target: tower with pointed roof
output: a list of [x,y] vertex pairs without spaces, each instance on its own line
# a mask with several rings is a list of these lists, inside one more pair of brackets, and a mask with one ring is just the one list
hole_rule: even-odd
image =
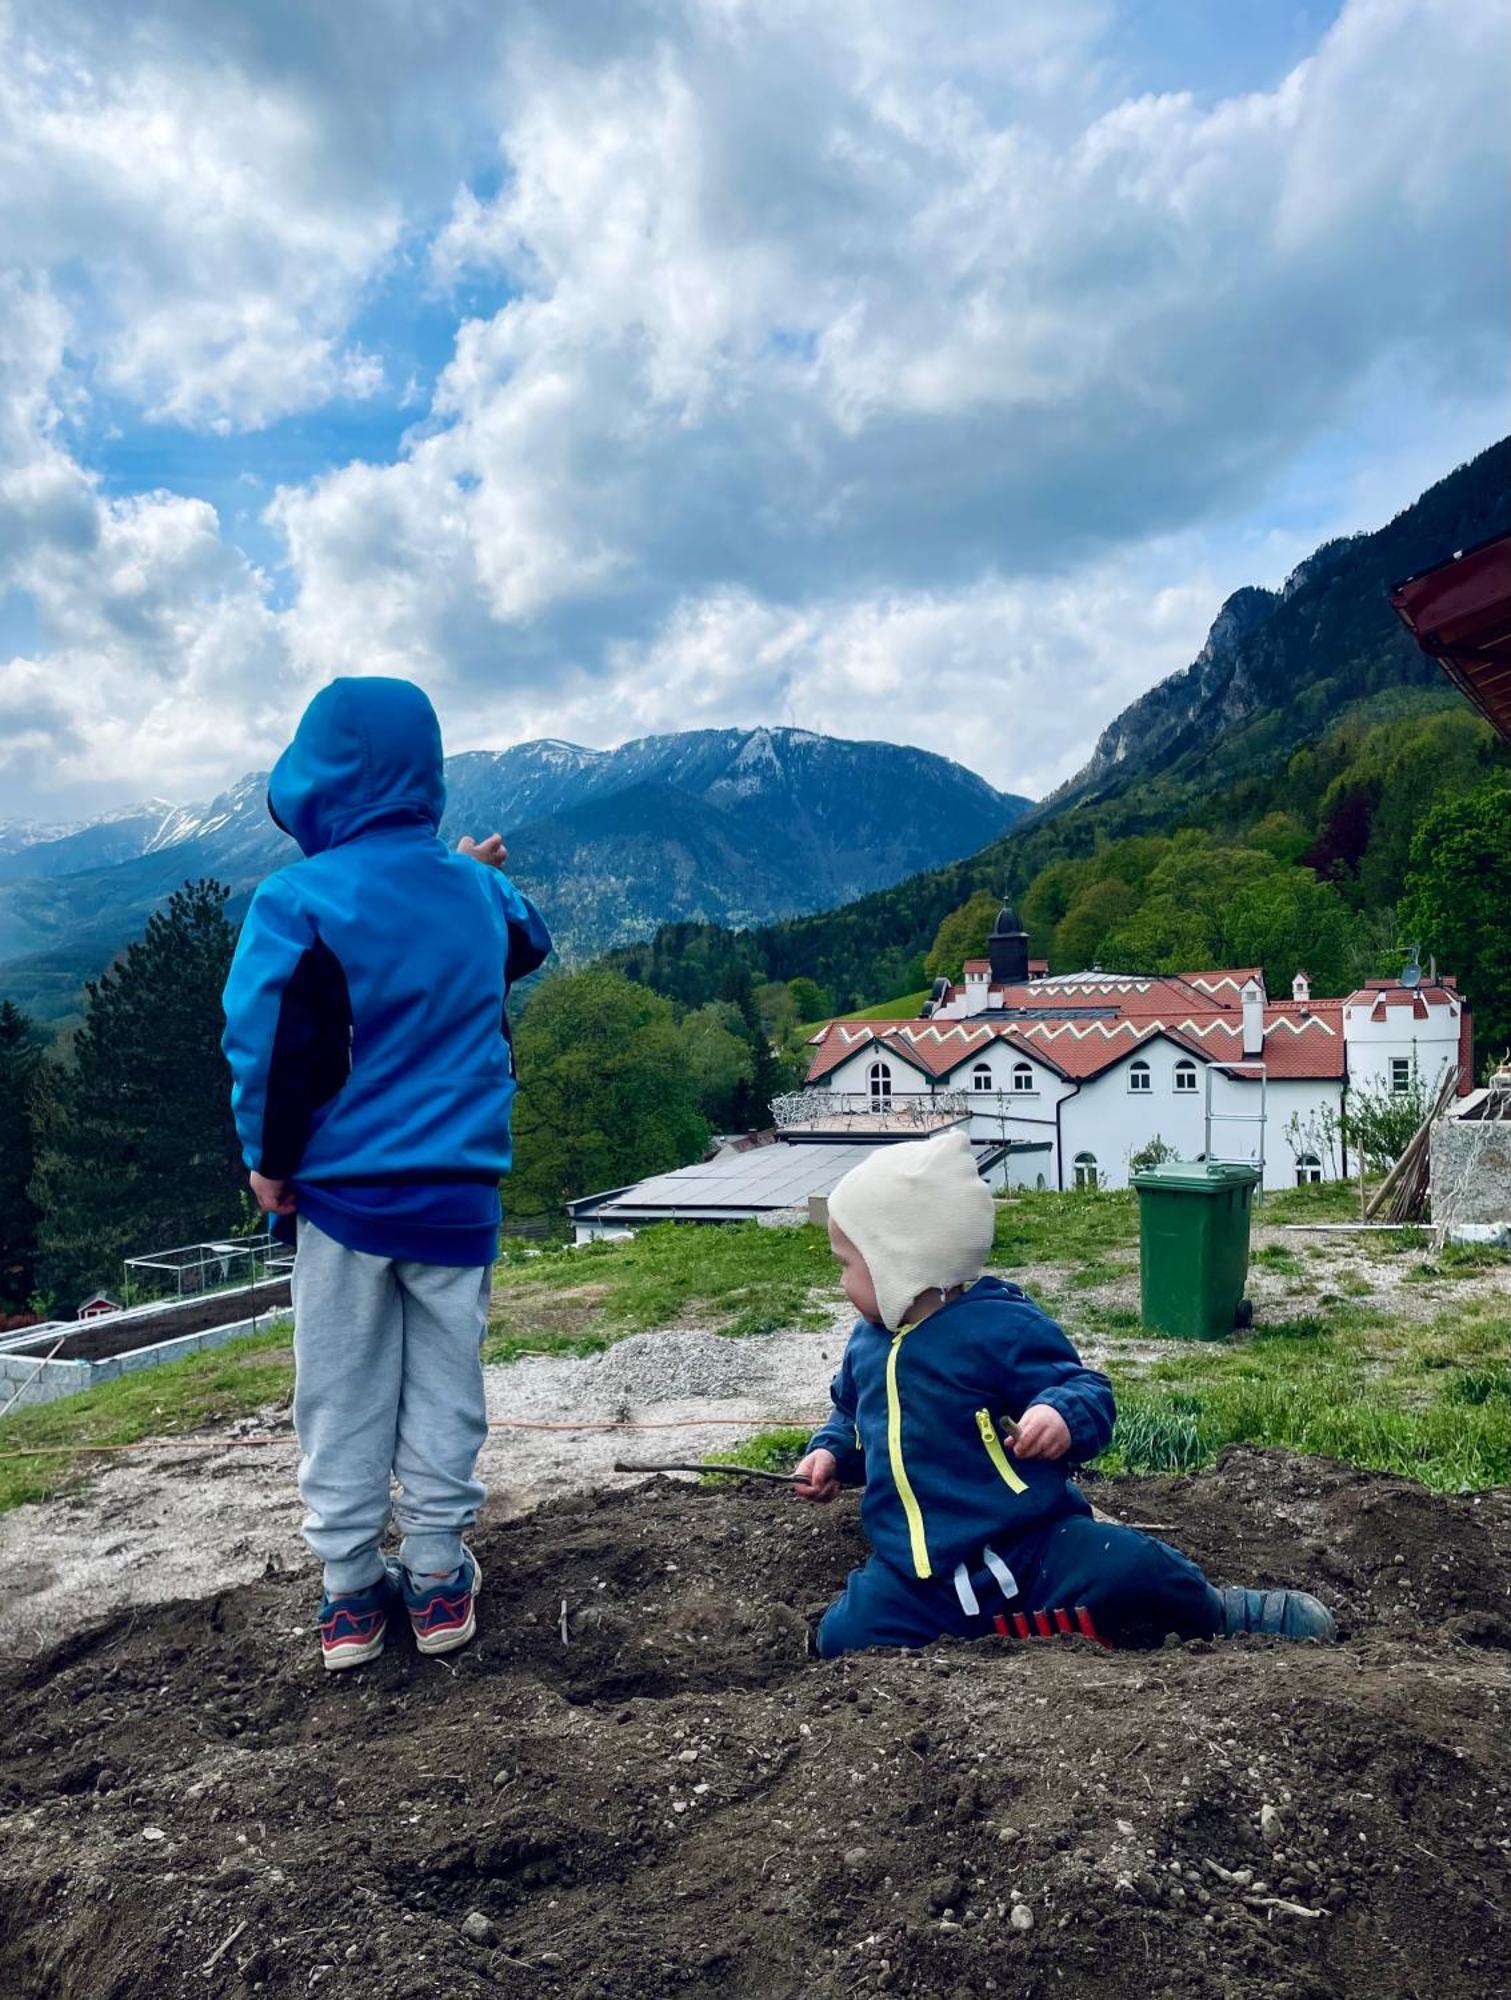
[[988,940],[988,951],[992,985],[997,986],[1021,985],[1027,983],[1029,976],[1028,936],[1010,899],[1005,897]]

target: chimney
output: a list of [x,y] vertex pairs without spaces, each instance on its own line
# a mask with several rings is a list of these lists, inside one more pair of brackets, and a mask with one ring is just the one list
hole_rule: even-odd
[[1293,1001],[1303,1005],[1308,1004],[1310,999],[1309,976],[1304,970],[1298,970],[1293,977],[1292,988]]
[[1242,1016],[1242,1052],[1245,1059],[1257,1059],[1262,1057],[1264,1044],[1264,1007],[1263,992],[1257,981],[1248,980],[1241,990]]

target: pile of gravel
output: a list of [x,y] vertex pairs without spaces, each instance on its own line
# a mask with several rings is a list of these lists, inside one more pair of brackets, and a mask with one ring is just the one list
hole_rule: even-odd
[[789,1378],[789,1370],[775,1365],[770,1336],[754,1336],[736,1340],[701,1331],[646,1333],[627,1337],[593,1359],[585,1386],[589,1394],[610,1403],[626,1398],[632,1405],[737,1400],[761,1396]]

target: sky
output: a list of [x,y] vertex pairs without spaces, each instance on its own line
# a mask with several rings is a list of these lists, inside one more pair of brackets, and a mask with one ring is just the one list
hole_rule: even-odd
[[141,798],[199,799],[274,759],[311,694],[336,673],[404,673],[431,691],[452,751],[550,736],[604,746],[650,732],[763,723],[920,744],[1036,797],[1073,774],[1118,709],[1194,656],[1225,595],[1246,582],[1275,584],[1324,537],[1376,526],[1508,428],[1507,119],[1511,24],[1502,0],[655,0],[134,0],[0,0],[0,819],[70,820]]

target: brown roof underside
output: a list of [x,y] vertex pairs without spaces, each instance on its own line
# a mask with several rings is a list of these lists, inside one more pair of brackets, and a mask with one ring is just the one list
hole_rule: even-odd
[[1511,741],[1511,534],[1507,534],[1398,584],[1390,593],[1391,603],[1424,652],[1437,659],[1446,674],[1504,739]]

